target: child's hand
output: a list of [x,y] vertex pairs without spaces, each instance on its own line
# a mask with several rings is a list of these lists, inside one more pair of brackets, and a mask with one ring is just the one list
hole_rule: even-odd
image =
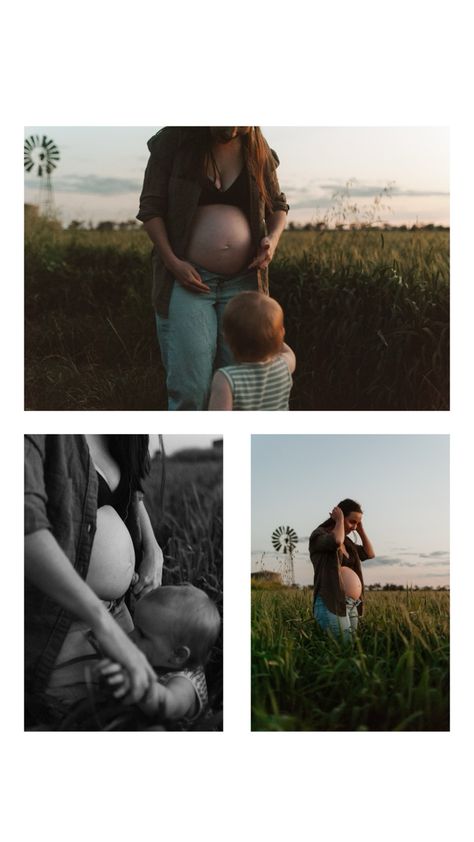
[[97,664],[97,669],[101,678],[115,698],[119,699],[124,697],[130,691],[131,683],[128,674],[121,665],[108,659],[104,659]]

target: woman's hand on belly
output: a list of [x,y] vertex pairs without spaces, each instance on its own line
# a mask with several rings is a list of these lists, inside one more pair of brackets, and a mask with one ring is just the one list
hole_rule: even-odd
[[197,270],[193,265],[186,261],[176,258],[169,267],[173,274],[175,279],[180,285],[189,290],[196,293],[208,293],[211,289],[205,284],[204,284]]
[[153,544],[148,546],[144,549],[141,563],[138,569],[138,578],[132,589],[135,596],[140,598],[161,585],[163,562],[163,552],[155,539]]
[[262,239],[258,249],[257,254],[248,267],[249,269],[254,268],[263,269],[267,268],[273,258],[276,247],[276,243],[268,236]]

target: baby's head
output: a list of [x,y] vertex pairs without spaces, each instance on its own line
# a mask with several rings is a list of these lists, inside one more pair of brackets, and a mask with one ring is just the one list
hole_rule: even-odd
[[262,361],[280,352],[285,333],[283,311],[277,301],[259,292],[242,292],[233,298],[227,305],[224,312],[223,325],[224,334],[237,362],[257,362]]
[[191,585],[187,584],[179,586],[165,586],[157,588],[138,600],[135,608],[134,617],[135,630],[132,634],[132,638],[154,667],[177,669],[205,664],[219,633],[221,622],[219,613],[215,605],[205,592]]

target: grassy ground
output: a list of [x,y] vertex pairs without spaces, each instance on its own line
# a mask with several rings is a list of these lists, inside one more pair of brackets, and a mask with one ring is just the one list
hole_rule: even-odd
[[[284,306],[288,340],[295,349],[298,361],[292,396],[291,409],[447,409],[449,402],[449,232],[443,231],[366,231],[285,232],[271,269],[271,292]],[[26,226],[26,343],[25,402],[27,409],[165,409],[166,398],[150,300],[151,276],[150,245],[143,231],[118,232],[66,231],[40,220],[32,221]]]
[[[174,458],[166,460],[165,500],[161,499],[162,462],[158,459],[154,460],[151,473],[145,485],[145,502],[157,538],[163,550],[165,559],[163,585],[188,582],[204,590],[216,604],[222,616],[223,610],[223,578],[222,459],[220,454],[212,451],[198,461],[189,462]],[[222,631],[206,669],[211,705],[214,711],[222,710],[223,664]]]
[[263,587],[252,589],[252,728],[257,731],[314,730],[337,731],[437,731],[449,729],[449,594],[444,592],[370,592],[366,594],[366,609],[355,644],[347,646],[319,630],[311,615],[312,595],[310,590]]

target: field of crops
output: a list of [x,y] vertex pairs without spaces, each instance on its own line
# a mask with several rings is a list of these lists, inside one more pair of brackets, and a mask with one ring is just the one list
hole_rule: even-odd
[[[294,347],[298,359],[290,408],[297,410],[380,409],[447,409],[449,405],[449,231],[341,231],[329,230],[320,232],[285,232],[271,267],[271,293],[281,302],[286,314],[287,341]],[[26,225],[26,341],[25,404],[28,409],[165,409],[166,398],[150,300],[150,246],[144,231],[65,231],[40,219]]]
[[258,731],[436,731],[449,730],[449,592],[367,592],[364,617],[353,645],[347,645],[322,632],[311,616],[312,594],[310,590],[267,587],[252,588],[252,729]]
[[[163,584],[168,585],[188,582],[204,590],[216,604],[222,616],[223,608],[223,577],[222,456],[216,451],[201,451],[201,459],[193,461],[184,461],[177,456],[166,460],[164,500],[161,496],[162,462],[158,457],[153,460],[151,473],[144,486],[145,496],[144,500],[158,541],[164,552]],[[210,704],[214,713],[222,712],[223,669],[222,632],[206,667]]]

